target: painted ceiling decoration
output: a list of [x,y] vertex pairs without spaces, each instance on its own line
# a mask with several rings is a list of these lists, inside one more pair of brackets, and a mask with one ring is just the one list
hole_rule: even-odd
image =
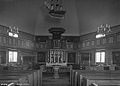
[[63,0],[45,0],[44,4],[45,4],[46,7],[49,11],[49,15],[53,18],[64,19],[65,14],[66,12],[63,5]]

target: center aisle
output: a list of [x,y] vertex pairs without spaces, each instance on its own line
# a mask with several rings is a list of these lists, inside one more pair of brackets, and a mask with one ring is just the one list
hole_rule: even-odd
[[43,86],[70,86],[69,83],[69,74],[60,74],[60,78],[57,79],[53,78],[53,74],[49,74],[43,73]]

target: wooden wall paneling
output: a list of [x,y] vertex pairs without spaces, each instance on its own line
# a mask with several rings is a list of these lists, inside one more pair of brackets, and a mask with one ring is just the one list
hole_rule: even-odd
[[2,36],[0,34],[0,46],[2,43]]
[[34,86],[37,86],[37,74],[35,70],[34,73]]
[[119,66],[120,66],[120,57],[119,59],[120,55],[120,51],[114,51],[113,53],[112,51],[112,56],[113,64],[115,64]]
[[31,47],[29,45],[29,40],[26,40],[25,43],[25,45],[27,49],[31,49]]
[[22,42],[19,38],[18,40],[18,47],[19,49],[22,45]]
[[4,47],[6,45],[7,41],[5,36],[3,36],[3,41]]
[[72,63],[75,64],[76,58],[76,52],[68,52],[68,63]]
[[22,46],[20,47],[24,48],[24,40],[20,40],[22,41]]
[[29,47],[31,48],[35,47],[34,46],[33,42],[29,41]]
[[35,45],[37,51],[39,48],[39,44],[37,43]]
[[95,44],[95,40],[91,40],[91,46],[93,47]]
[[73,49],[73,43],[71,42],[67,42],[67,49]]
[[27,40],[24,40],[24,48],[27,48]]
[[16,45],[17,48],[18,46],[18,38],[15,39]]
[[90,45],[90,41],[86,41],[86,46],[89,47]]
[[8,44],[8,36],[6,36],[6,44],[5,44],[7,48]]
[[82,47],[84,48],[86,45],[85,41],[82,42]]
[[100,39],[96,39],[96,45],[100,45]]
[[1,45],[3,46],[4,45],[3,40],[3,35],[1,35]]
[[81,53],[81,61],[83,65],[89,65],[89,61],[91,61],[91,53]]
[[74,41],[73,45],[73,49],[78,49],[78,42],[75,43]]
[[37,57],[37,62],[45,62],[46,60],[46,52],[38,52]]
[[13,38],[13,44],[14,48],[16,43],[15,42],[15,38]]
[[6,64],[6,51],[0,51],[0,64]]
[[27,48],[26,44],[26,40],[24,40],[24,48]]
[[12,39],[13,38],[9,37],[9,46],[13,45],[12,44]]
[[34,40],[35,36],[31,34],[25,32],[19,31],[19,38],[21,39]]
[[2,27],[0,25],[0,33],[2,33]]
[[105,37],[104,38],[103,37],[101,41],[103,42],[101,42],[103,45],[107,43],[106,37]]
[[31,45],[30,47],[30,43],[31,43],[28,39],[27,41],[27,45],[30,50],[32,47]]
[[35,42],[33,40],[31,43],[32,49],[35,49]]
[[111,36],[112,37],[108,37],[107,40],[108,44],[112,44],[113,42],[113,37]]
[[28,75],[29,82],[29,86],[34,86],[34,82],[33,77],[34,73],[33,75],[32,73]]
[[29,47],[32,49],[34,46],[33,42],[29,40]]
[[3,26],[2,29],[3,27],[2,32],[2,33],[7,35],[8,34],[7,29],[8,31],[8,27]]
[[32,49],[32,46],[30,46],[30,41],[28,40],[26,40],[26,45],[28,49]]
[[78,49],[81,49],[81,43],[78,43]]
[[117,42],[120,42],[120,33],[118,34],[117,35]]

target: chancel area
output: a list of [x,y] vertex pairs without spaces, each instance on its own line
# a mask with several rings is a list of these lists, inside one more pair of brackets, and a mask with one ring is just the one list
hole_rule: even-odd
[[120,86],[120,18],[120,0],[0,0],[0,86]]

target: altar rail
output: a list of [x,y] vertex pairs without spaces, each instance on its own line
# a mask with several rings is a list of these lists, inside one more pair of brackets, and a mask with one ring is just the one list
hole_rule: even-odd
[[92,86],[90,85],[95,86],[101,86],[108,85],[108,86],[112,85],[116,86],[120,86],[120,71],[93,71],[79,70],[71,70],[71,74],[70,81],[71,86]]

